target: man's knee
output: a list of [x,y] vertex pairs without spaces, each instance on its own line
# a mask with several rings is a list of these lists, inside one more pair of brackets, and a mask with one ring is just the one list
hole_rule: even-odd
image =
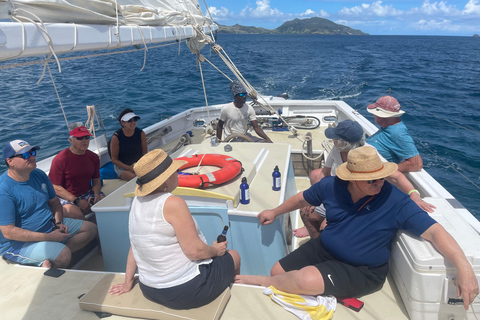
[[81,220],[85,220],[84,214],[82,210],[78,206],[70,204],[65,204],[63,207],[63,215],[64,217],[76,219]]
[[285,273],[285,271],[279,262],[280,261],[277,261],[272,268],[270,273],[272,277],[273,276],[278,275],[278,274]]
[[320,180],[320,176],[322,171],[322,169],[315,169],[310,173],[309,178],[312,185]]
[[89,241],[93,239],[97,236],[97,232],[98,233],[96,224],[93,223],[89,221],[84,221],[79,231],[80,234],[81,232],[87,234],[88,236]]
[[55,260],[53,261],[52,262],[52,266],[58,268],[63,268],[67,267],[70,263],[71,259],[71,252],[69,248],[67,247],[65,247],[59,254]]

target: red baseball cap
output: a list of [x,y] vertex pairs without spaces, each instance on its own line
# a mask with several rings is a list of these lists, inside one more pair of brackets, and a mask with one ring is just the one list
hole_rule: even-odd
[[80,137],[87,136],[93,136],[88,130],[85,126],[81,126],[71,130],[70,132],[70,136]]
[[401,106],[397,99],[391,96],[384,96],[380,98],[373,104],[368,105],[367,111],[379,117],[384,118],[401,117],[406,111],[400,110]]

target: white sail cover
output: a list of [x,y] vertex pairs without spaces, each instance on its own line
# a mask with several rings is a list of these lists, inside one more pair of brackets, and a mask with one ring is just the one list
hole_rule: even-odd
[[197,0],[0,0],[0,19],[16,19],[26,22],[30,19],[37,22],[52,23],[104,24],[110,25],[169,26],[203,26],[212,24],[211,20],[205,17]]

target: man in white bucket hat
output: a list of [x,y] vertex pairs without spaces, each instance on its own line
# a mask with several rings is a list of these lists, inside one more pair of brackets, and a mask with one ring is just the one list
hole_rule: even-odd
[[383,96],[373,104],[368,105],[367,111],[374,115],[375,121],[381,128],[374,134],[367,138],[367,143],[375,147],[378,151],[387,161],[398,163],[398,170],[402,173],[421,170],[423,167],[423,161],[408,130],[400,118],[406,112],[401,110],[401,106],[397,99],[391,96]]
[[260,212],[258,217],[262,225],[271,224],[277,216],[309,205],[314,206],[325,204],[327,224],[320,237],[312,239],[276,263],[271,270],[271,276],[260,276],[240,275],[235,278],[237,283],[255,284],[268,287],[273,286],[279,290],[295,294],[316,295],[333,295],[340,298],[363,296],[380,289],[386,279],[392,242],[399,229],[406,230],[433,243],[436,249],[457,268],[457,291],[462,294],[465,308],[473,301],[479,289],[475,273],[458,244],[446,230],[403,193],[384,179],[398,169],[395,163],[382,162],[374,148],[366,146],[349,151],[347,162],[340,165],[336,171],[337,177],[326,177],[306,190],[291,197],[277,208]]

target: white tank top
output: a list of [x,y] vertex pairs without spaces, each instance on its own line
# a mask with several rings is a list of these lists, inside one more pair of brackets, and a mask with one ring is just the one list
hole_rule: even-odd
[[[173,287],[187,282],[199,274],[199,265],[211,263],[212,259],[193,261],[187,258],[181,248],[173,228],[164,218],[163,209],[165,201],[173,194],[167,193],[159,193],[142,197],[135,197],[131,207],[129,219],[129,233],[133,254],[137,264],[140,281],[147,286],[160,289]],[[194,220],[198,235],[205,244],[206,240],[198,227],[198,223]]]

